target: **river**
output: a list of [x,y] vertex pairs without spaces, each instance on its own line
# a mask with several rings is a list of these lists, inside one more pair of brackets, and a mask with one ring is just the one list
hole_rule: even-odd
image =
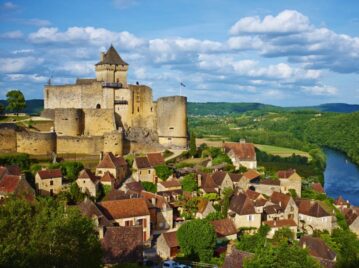
[[359,167],[355,164],[344,154],[338,151],[327,148],[325,148],[324,151],[327,157],[327,165],[324,174],[325,181],[324,186],[325,191],[329,197],[336,198],[341,194],[345,200],[349,200],[352,205],[359,206]]

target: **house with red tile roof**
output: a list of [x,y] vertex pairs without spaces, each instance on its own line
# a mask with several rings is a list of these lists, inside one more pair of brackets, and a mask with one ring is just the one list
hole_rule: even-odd
[[321,183],[313,183],[311,186],[312,190],[318,193],[326,194],[325,193],[323,186],[322,187]]
[[244,266],[244,262],[245,260],[254,256],[254,254],[249,252],[241,251],[235,248],[235,246],[229,244],[227,248],[226,256],[222,268],[243,268]]
[[297,224],[291,219],[280,219],[278,220],[263,221],[265,222],[261,223],[267,225],[270,227],[270,230],[267,235],[267,238],[272,239],[275,234],[279,229],[286,228],[290,229],[293,234],[293,239],[296,239],[297,235]]
[[175,178],[172,178],[165,181],[159,182],[157,184],[157,192],[166,192],[170,191],[181,190],[182,188],[181,184],[179,180]]
[[323,240],[317,237],[307,236],[302,236],[299,242],[299,245],[303,248],[307,249],[308,250],[310,255],[315,258],[320,262],[321,267],[330,268],[334,268],[336,263],[336,253],[328,246],[327,246]]
[[157,230],[167,230],[173,228],[173,209],[167,201],[166,198],[160,195],[145,191],[141,191],[140,196],[146,200],[147,205],[150,212],[151,228]]
[[345,219],[347,223],[350,230],[355,233],[358,237],[359,239],[359,207],[352,207],[350,208],[344,208],[342,211],[345,217]]
[[227,154],[231,160],[233,164],[237,169],[241,166],[243,166],[249,169],[255,169],[257,168],[257,164],[256,155],[254,144],[250,143],[246,143],[245,140],[241,140],[239,143],[231,142],[225,142],[223,145],[224,150]]
[[334,203],[335,207],[336,207],[341,210],[343,210],[345,208],[349,208],[350,206],[350,202],[348,200],[344,200],[344,198],[340,195],[335,201]]
[[280,181],[280,192],[285,193],[285,194],[289,193],[289,190],[295,190],[296,193],[299,198],[301,195],[302,180],[301,176],[297,173],[295,169],[289,169],[287,170],[281,170],[277,172],[277,176]]
[[62,182],[63,176],[61,170],[62,169],[44,169],[39,171],[38,171],[36,175],[35,176],[35,181],[36,189],[40,194],[47,195],[52,195],[60,193],[62,189]]
[[128,165],[124,158],[121,156],[116,156],[111,152],[106,152],[103,157],[103,158],[97,166],[96,169],[96,176],[102,177],[106,172],[109,172],[115,178],[121,182],[119,183],[123,182],[126,177],[128,173]]
[[97,194],[99,189],[99,185],[100,181],[98,177],[88,169],[83,169],[79,174],[78,178],[77,178],[76,182],[81,191],[81,192],[86,193],[93,197],[96,197]]
[[109,219],[112,223],[117,224],[120,226],[142,226],[143,241],[149,241],[151,233],[150,224],[150,212],[146,200],[143,198],[131,198],[133,199],[114,200],[108,201],[104,201],[97,204],[97,207],[100,209],[107,219]]
[[[256,184],[259,183],[261,174],[257,171],[253,169],[250,169],[242,174],[241,177],[238,182],[235,182],[234,185],[244,190],[247,190],[252,184]],[[254,186],[253,188],[255,188]]]
[[136,157],[134,160],[133,165],[133,169],[134,171],[132,175],[135,180],[138,181],[144,181],[153,183],[157,183],[157,180],[156,173],[154,168],[150,163],[147,157],[143,156],[141,157]]
[[210,222],[211,224],[214,228],[217,238],[218,241],[229,240],[236,240],[238,231],[234,223],[231,219],[227,218],[225,219],[215,220]]
[[118,181],[110,171],[105,171],[101,177],[100,176],[100,180],[101,184],[113,187],[114,188],[118,188],[116,187],[119,183]]
[[275,205],[279,206],[280,208],[279,213],[275,216],[270,217],[269,219],[277,218],[280,219],[290,219],[294,220],[294,222],[298,224],[298,207],[296,203],[292,197],[288,194],[286,194],[278,192],[273,192],[269,200],[271,202],[268,202],[264,208],[266,210],[266,206]]
[[280,192],[280,180],[276,179],[273,179],[267,178],[261,180],[257,183],[251,183],[250,185],[250,189],[255,189],[255,191],[263,194],[268,196],[272,195],[273,192]]
[[334,216],[323,208],[319,201],[315,201],[306,199],[299,199],[299,197],[296,201],[298,207],[299,215],[299,228],[304,231],[305,231],[309,234],[312,234],[314,230],[318,230],[322,231],[326,230],[331,233],[333,229],[337,227],[336,217]]
[[0,200],[8,197],[12,195],[26,198],[26,199],[31,201],[34,199],[35,193],[31,186],[23,176],[9,175],[4,175],[0,180]]
[[173,231],[169,232],[163,233],[158,237],[156,246],[157,254],[163,259],[167,259],[176,257],[177,253],[178,253],[180,248],[176,235],[176,231]]
[[237,229],[244,227],[250,227],[259,228],[261,224],[261,214],[256,212],[253,201],[249,198],[248,198],[246,194],[242,192],[240,192],[232,196],[229,207],[228,214],[233,221]]
[[216,211],[214,207],[212,202],[206,199],[203,198],[199,200],[197,204],[197,209],[198,209],[196,213],[195,217],[199,219],[203,219],[209,215],[207,214],[209,214]]

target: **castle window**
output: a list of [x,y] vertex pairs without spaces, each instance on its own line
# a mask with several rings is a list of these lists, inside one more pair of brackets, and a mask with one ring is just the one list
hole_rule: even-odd
[[173,127],[169,127],[170,130],[173,130],[175,128]]
[[50,183],[51,187],[53,185],[53,181],[51,179]]
[[153,111],[153,107],[151,107],[151,113]]
[[139,112],[139,106],[137,109],[137,112]]
[[97,104],[96,107],[96,109],[101,109],[101,105],[99,104]]

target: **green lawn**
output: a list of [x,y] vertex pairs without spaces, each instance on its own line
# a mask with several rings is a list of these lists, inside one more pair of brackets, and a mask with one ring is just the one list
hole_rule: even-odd
[[280,147],[268,145],[255,144],[255,147],[262,151],[263,151],[269,154],[276,155],[283,157],[287,157],[292,155],[293,154],[299,155],[307,157],[310,159],[310,155],[306,152],[295,149],[290,148]]

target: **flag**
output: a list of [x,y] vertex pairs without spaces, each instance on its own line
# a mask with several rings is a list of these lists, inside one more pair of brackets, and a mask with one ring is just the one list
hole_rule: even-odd
[[184,87],[186,87],[186,85],[181,82],[180,85]]

